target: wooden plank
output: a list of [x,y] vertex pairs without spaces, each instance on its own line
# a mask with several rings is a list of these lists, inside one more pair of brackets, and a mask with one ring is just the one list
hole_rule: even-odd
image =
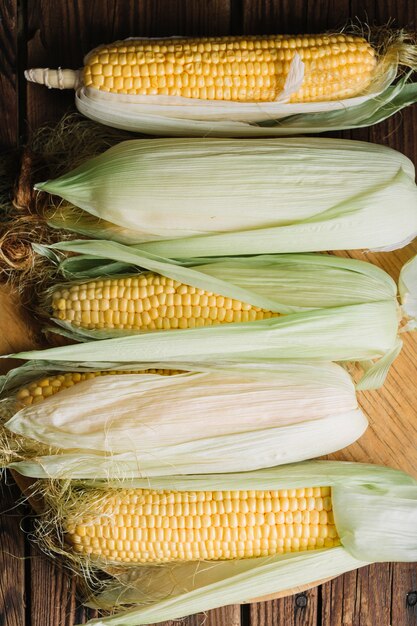
[[352,572],[336,579],[323,586],[321,626],[364,626],[375,624],[379,626],[391,626],[403,624],[403,622],[391,622],[391,592],[393,571],[396,567],[391,564],[378,564],[366,567],[356,572]]
[[[7,483],[3,480],[1,484],[0,533],[0,570],[1,574],[0,597],[0,624],[7,626],[25,626],[26,622],[26,590],[25,583],[26,573],[29,569],[29,563],[25,561],[27,550],[25,546],[25,536],[22,531],[23,526],[26,530],[30,522],[23,522],[24,507],[20,506],[16,507],[16,502],[22,497],[19,489],[15,486],[7,473]],[[0,286],[0,327],[3,331],[0,336],[0,354],[5,354],[19,350],[24,346],[27,348],[36,344],[30,330],[27,318],[19,306],[17,297],[12,295],[7,287]],[[0,360],[0,372],[6,371],[17,362],[8,360]]]
[[[8,354],[23,350],[30,349],[36,346],[41,347],[37,339],[37,326],[26,311],[19,305],[19,297],[4,285],[0,285],[0,328],[8,331],[2,333],[0,339],[0,355]],[[22,363],[20,361],[8,359],[0,359],[0,374],[4,373],[13,367]]]
[[30,626],[43,626],[48,625],[55,626],[73,626],[77,624],[84,623],[90,619],[97,616],[97,612],[81,606],[77,599],[75,581],[57,560],[53,561],[35,547],[31,548],[31,578],[30,609],[31,617]]
[[318,586],[305,592],[277,600],[257,603],[250,605],[250,626],[263,626],[271,624],[275,626],[316,626],[318,618]]
[[17,79],[18,49],[18,29],[17,0],[4,0],[0,6],[0,103],[2,103],[2,122],[0,126],[0,149],[14,148],[18,145],[19,131],[19,113]]
[[22,522],[25,511],[23,505],[15,505],[21,497],[20,491],[8,477],[6,483],[4,479],[0,486],[1,503],[0,512],[0,571],[1,575],[0,582],[0,625],[5,626],[31,626],[26,622],[25,599],[25,538],[21,530]]
[[[241,611],[239,605],[232,605],[205,612],[207,613],[200,613],[186,617],[180,620],[181,626],[241,626]],[[178,620],[171,620],[166,622],[155,624],[151,624],[148,626],[178,626]]]
[[250,34],[299,33],[316,33],[331,29],[343,27],[349,14],[349,0],[329,0],[325,2],[307,2],[303,0],[283,0],[279,1],[269,0],[243,0],[243,32]]
[[417,569],[415,563],[396,564],[393,568],[392,593],[391,620],[391,625],[400,624],[406,626],[415,626],[417,623]]

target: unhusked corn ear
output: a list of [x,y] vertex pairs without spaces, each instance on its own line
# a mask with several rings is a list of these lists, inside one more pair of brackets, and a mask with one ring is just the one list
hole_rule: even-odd
[[344,34],[326,35],[287,36],[283,35],[261,36],[217,37],[193,39],[129,40],[99,47],[87,57],[83,75],[84,84],[102,91],[120,94],[178,96],[205,100],[252,101],[275,101],[282,91],[295,53],[299,54],[305,65],[304,79],[301,88],[291,96],[291,102],[309,102],[334,100],[353,96],[365,90],[371,82],[376,64],[375,50],[364,38]]
[[149,370],[125,371],[107,371],[85,372],[68,372],[43,378],[30,383],[20,389],[16,394],[15,398],[19,408],[41,402],[51,396],[80,382],[101,376],[125,374],[146,374],[173,375],[181,372],[177,370],[163,369],[147,369]]
[[117,329],[143,331],[179,329],[185,329],[224,323],[248,322],[272,317],[278,314],[229,298],[187,285],[154,273],[146,273],[135,276],[86,282],[57,290],[53,293],[52,300],[53,317],[68,322],[75,326],[90,330],[103,329]]
[[106,492],[88,492],[88,496],[79,502],[80,507],[84,507],[84,513],[69,515],[65,522],[66,538],[77,553],[117,563],[161,563],[173,561],[221,560],[249,558],[336,546],[340,544],[333,518],[331,492],[329,486],[275,491],[208,491],[186,492],[129,489]]

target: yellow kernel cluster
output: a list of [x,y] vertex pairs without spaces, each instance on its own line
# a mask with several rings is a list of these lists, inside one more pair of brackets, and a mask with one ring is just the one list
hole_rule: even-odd
[[186,98],[248,102],[274,101],[282,91],[295,53],[299,54],[305,65],[305,76],[301,89],[291,96],[291,102],[309,102],[334,100],[353,96],[365,90],[371,82],[376,64],[375,50],[364,38],[342,34],[335,35],[223,37],[188,39],[130,40],[103,46],[93,51],[87,58],[83,79],[85,86],[116,94],[181,96]]
[[153,273],[146,273],[130,277],[93,281],[60,289],[54,292],[52,298],[53,317],[69,322],[75,326],[90,330],[97,329],[115,329],[139,331],[186,329],[224,323],[248,322],[272,317],[278,314],[229,298],[214,294]]
[[21,388],[16,394],[16,399],[18,406],[27,406],[41,402],[51,396],[80,382],[102,376],[124,374],[148,374],[173,375],[181,372],[176,370],[164,369],[149,369],[138,371],[103,371],[79,373],[80,372],[69,372],[57,375],[54,375],[37,380]]
[[89,492],[85,498],[77,501],[77,514],[67,517],[65,527],[67,538],[74,550],[78,553],[111,562],[138,563],[161,563],[173,561],[222,560],[248,558],[333,547],[340,544],[334,522],[330,487],[316,487],[275,491],[216,491],[180,492],[128,489],[111,492]]

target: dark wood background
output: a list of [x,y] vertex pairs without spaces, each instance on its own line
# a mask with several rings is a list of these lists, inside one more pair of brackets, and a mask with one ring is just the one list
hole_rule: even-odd
[[[396,26],[417,29],[417,0],[63,0],[0,0],[0,144],[7,149],[22,145],[30,132],[43,122],[55,120],[73,105],[73,93],[50,91],[42,87],[24,84],[23,71],[28,67],[80,67],[84,54],[98,44],[133,35],[141,36],[318,32],[344,25],[348,19],[358,18],[371,24],[383,24],[393,17]],[[380,564],[351,573],[305,593],[269,602],[229,607],[185,619],[184,626],[367,626],[417,626],[417,573],[415,564]],[[15,505],[20,493],[9,476],[2,486],[0,505],[0,612],[0,626],[73,626],[95,616],[95,612],[82,608],[76,598],[74,580],[57,565],[48,560],[26,538],[32,523],[29,506]],[[377,127],[344,134],[343,136],[389,144],[417,162],[417,143],[414,139],[417,126],[417,105]],[[3,333],[4,353],[24,347],[28,339],[24,332],[15,337],[6,332],[7,320],[15,317],[16,305],[12,299],[0,311],[0,329]],[[383,411],[379,394],[368,394],[368,413],[377,415]],[[382,454],[370,455],[365,442],[353,458],[384,462]],[[415,418],[416,392],[407,387],[407,409],[409,417]],[[401,413],[395,403],[398,398],[388,388],[383,401],[395,411]],[[405,353],[404,371],[410,372],[410,355],[415,356],[417,343]],[[402,380],[402,373],[391,374],[398,388]],[[398,458],[398,466],[412,465],[410,460]]]

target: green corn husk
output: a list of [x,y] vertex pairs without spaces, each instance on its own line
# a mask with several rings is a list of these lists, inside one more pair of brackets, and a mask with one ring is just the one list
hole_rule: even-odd
[[405,330],[417,330],[417,294],[416,290],[417,280],[417,257],[414,257],[407,262],[402,268],[399,279],[399,292],[401,297],[402,307],[409,320]]
[[91,241],[57,243],[47,253],[58,251],[82,253],[63,261],[61,269],[65,277],[74,280],[133,273],[135,268],[144,268],[193,286],[277,312],[283,316],[251,322],[217,325],[193,329],[130,333],[134,331],[116,329],[86,330],[61,320],[54,320],[62,329],[62,333],[80,341],[91,339],[102,340],[46,350],[20,353],[17,358],[42,359],[63,361],[124,362],[143,360],[150,363],[183,361],[188,363],[257,362],[273,359],[309,359],[340,361],[365,361],[366,373],[359,384],[359,388],[377,387],[382,384],[391,363],[401,350],[401,342],[398,338],[398,325],[401,314],[397,301],[395,283],[385,272],[368,263],[323,255],[283,255],[240,258],[192,259],[184,262],[167,260],[114,242]]
[[333,452],[350,444],[362,435],[368,423],[357,403],[354,386],[349,376],[342,368],[330,363],[274,363],[220,366],[214,365],[201,366],[178,362],[174,369],[183,372],[168,376],[153,374],[135,374],[130,371],[149,369],[146,363],[113,364],[106,369],[125,373],[86,380],[30,406],[20,404],[15,392],[29,382],[67,371],[76,372],[97,371],[100,366],[31,362],[13,371],[0,382],[5,398],[0,404],[0,466],[12,468],[24,475],[39,478],[135,478],[177,474],[245,471],[307,459]]
[[[89,624],[97,626],[133,626],[176,619],[186,615],[234,603],[239,603],[343,573],[375,562],[390,561],[413,561],[417,559],[417,481],[402,472],[373,465],[324,461],[313,461],[251,472],[204,476],[173,476],[124,482],[123,489],[134,488],[180,490],[273,490],[320,486],[331,486],[334,520],[342,546],[274,556],[226,561],[171,563],[151,566],[127,564],[111,569],[106,562],[72,553],[70,548],[64,546],[64,552],[70,555],[74,567],[90,573],[99,568],[113,574],[104,589],[89,598],[88,606],[120,610],[110,616],[91,620]],[[76,513],[93,515],[95,501],[99,502],[102,493],[112,488],[117,489],[121,484],[73,482],[61,495],[54,490],[48,499],[48,486],[45,491],[50,510],[47,515],[53,519],[52,528],[64,529],[67,516]],[[47,527],[45,523],[40,525],[40,537]]]
[[315,138],[260,140],[206,139],[171,139],[133,140],[120,143],[57,179],[37,184],[35,188],[61,197],[82,210],[62,206],[48,219],[51,226],[67,229],[92,237],[140,245],[147,252],[178,258],[206,256],[300,252],[363,248],[399,248],[413,239],[417,232],[417,190],[414,180],[414,166],[405,156],[384,146],[347,140]]

